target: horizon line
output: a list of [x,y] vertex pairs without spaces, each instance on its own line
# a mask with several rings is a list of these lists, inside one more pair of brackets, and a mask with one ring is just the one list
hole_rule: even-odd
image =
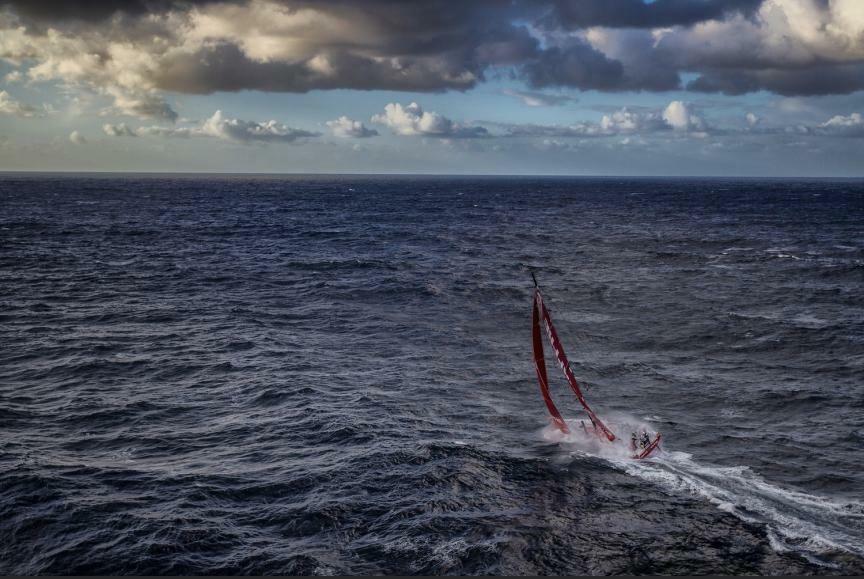
[[297,177],[301,176],[314,177],[452,177],[475,178],[562,178],[629,179],[760,179],[785,180],[797,179],[816,180],[864,180],[864,174],[855,176],[807,175],[721,175],[699,174],[685,175],[585,174],[547,173],[439,173],[407,172],[348,172],[344,173],[332,172],[250,172],[218,171],[135,171],[93,170],[12,170],[0,169],[0,176],[15,175],[34,175],[73,176],[82,175],[107,176],[200,176]]

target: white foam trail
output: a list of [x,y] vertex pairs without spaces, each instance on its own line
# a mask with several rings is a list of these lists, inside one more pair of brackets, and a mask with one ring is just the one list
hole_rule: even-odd
[[648,460],[632,460],[629,449],[629,432],[644,428],[651,432],[651,428],[640,420],[626,415],[610,417],[610,427],[617,433],[628,433],[626,439],[611,444],[583,432],[578,420],[567,420],[572,432],[565,436],[552,426],[543,430],[544,439],[564,444],[573,453],[603,458],[619,469],[675,493],[685,493],[703,497],[720,509],[748,522],[765,524],[771,547],[777,552],[794,551],[821,565],[832,565],[815,557],[844,552],[864,557],[864,501],[840,501],[780,487],[767,482],[746,466],[724,467],[698,464],[688,453],[663,450]]
[[566,435],[550,424],[540,432],[542,436],[546,441],[563,444],[571,453],[603,458],[615,463],[619,461],[631,461],[633,453],[630,446],[630,433],[647,432],[652,441],[656,433],[649,423],[642,419],[624,413],[605,413],[604,421],[612,431],[620,435],[615,441],[611,442],[593,433],[590,420],[566,420],[571,432]]

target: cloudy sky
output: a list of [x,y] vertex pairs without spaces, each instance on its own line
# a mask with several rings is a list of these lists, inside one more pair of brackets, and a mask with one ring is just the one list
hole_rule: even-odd
[[406,173],[861,176],[864,172],[864,0],[414,0],[93,0],[0,0],[0,170]]

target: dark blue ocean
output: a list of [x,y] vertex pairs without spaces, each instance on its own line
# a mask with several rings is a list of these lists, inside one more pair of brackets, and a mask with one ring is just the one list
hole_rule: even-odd
[[[266,573],[271,574],[491,574],[864,573],[864,181],[830,181],[511,178],[5,175],[0,175],[0,574]],[[633,419],[663,433],[663,451],[650,461],[636,461],[552,432],[535,377],[531,349],[532,267],[586,396],[600,416]],[[573,425],[584,418],[546,346],[553,396]]]

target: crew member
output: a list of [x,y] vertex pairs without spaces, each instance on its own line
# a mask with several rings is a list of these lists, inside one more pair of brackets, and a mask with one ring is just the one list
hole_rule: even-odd
[[650,445],[650,438],[647,432],[648,431],[643,431],[641,435],[640,442],[640,447],[644,449]]

